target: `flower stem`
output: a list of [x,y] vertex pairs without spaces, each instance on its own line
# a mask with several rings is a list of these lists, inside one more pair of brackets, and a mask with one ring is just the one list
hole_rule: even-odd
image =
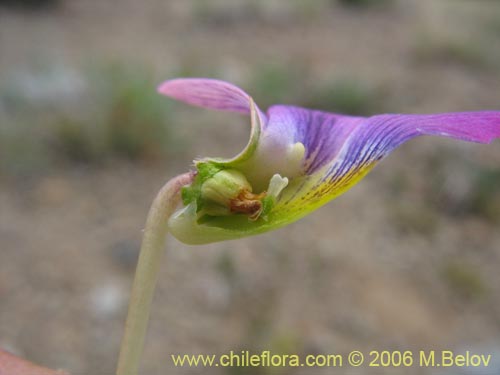
[[166,237],[168,230],[168,219],[174,211],[180,199],[180,188],[192,182],[193,176],[191,172],[176,177],[167,182],[157,195],[151,206],[145,226],[141,248],[133,284],[127,317],[118,360],[117,375],[137,375],[144,344],[155,286],[162,257],[165,250]]

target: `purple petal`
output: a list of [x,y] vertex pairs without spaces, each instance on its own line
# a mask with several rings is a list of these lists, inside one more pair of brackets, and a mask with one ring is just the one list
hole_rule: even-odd
[[430,135],[453,138],[472,142],[487,143],[500,136],[500,112],[492,111],[436,114],[428,115],[379,115],[367,118],[346,116],[287,106],[275,106],[270,108],[268,115],[269,121],[264,133],[267,137],[285,139],[289,143],[302,142],[306,149],[304,169],[305,174],[311,174],[325,165],[334,162],[341,170],[347,170],[356,165],[369,163],[379,160],[403,143],[415,137],[423,135]]
[[[500,138],[500,112],[493,111],[426,115],[380,115],[367,118],[346,116],[287,106],[273,106],[268,113],[269,121],[262,134],[262,142],[272,145],[272,139],[291,144],[302,142],[305,147],[305,155],[302,172],[306,179],[289,199],[282,203],[291,207],[301,198],[301,207],[307,201],[312,205],[323,204],[342,193],[359,181],[376,163],[404,142],[421,135],[430,135],[454,138],[471,142],[488,143],[496,138]],[[298,210],[300,206],[292,208]]]
[[158,88],[158,92],[162,94],[187,103],[193,105],[211,109],[236,112],[247,114],[250,113],[250,96],[236,86],[220,80],[200,78],[182,78],[165,81]]
[[362,166],[373,163],[381,159],[405,142],[415,137],[425,135],[437,136],[457,139],[471,142],[488,143],[494,139],[500,137],[500,112],[490,111],[477,112],[449,113],[425,115],[379,115],[368,118],[360,123],[349,138],[345,158],[349,160],[344,162],[342,169],[349,169],[357,164]]

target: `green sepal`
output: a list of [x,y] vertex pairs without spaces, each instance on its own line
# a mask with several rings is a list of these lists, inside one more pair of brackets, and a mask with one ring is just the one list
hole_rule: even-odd
[[192,184],[188,186],[182,188],[181,195],[183,203],[186,206],[193,202],[196,202],[197,209],[198,211],[202,208],[203,204],[203,200],[201,198],[201,188],[205,181],[213,177],[215,174],[224,169],[220,164],[211,162],[197,162],[196,165],[197,173]]

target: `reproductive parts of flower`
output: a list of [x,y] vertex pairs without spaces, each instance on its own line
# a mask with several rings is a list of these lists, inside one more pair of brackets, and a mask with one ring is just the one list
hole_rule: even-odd
[[255,191],[243,172],[237,169],[224,166],[212,161],[196,161],[197,174],[192,184],[183,188],[182,193],[183,203],[187,205],[196,201],[198,219],[202,221],[206,217],[237,215],[246,215],[252,222],[260,219],[265,220],[289,182],[288,177],[282,177],[278,172],[269,179],[266,190]]

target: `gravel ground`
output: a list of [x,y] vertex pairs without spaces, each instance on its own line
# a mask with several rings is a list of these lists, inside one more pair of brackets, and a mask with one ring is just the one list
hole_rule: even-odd
[[[332,369],[267,369],[223,371],[217,368],[175,368],[169,359],[172,353],[222,353],[247,349],[303,354],[379,350],[467,350],[498,353],[500,346],[500,222],[479,214],[460,211],[461,202],[467,198],[474,169],[500,168],[500,143],[484,146],[436,139],[417,139],[402,147],[350,192],[301,221],[275,232],[242,240],[191,248],[170,238],[155,299],[141,374],[332,374]],[[439,54],[446,47],[422,44],[430,34],[436,40],[476,40],[477,27],[496,15],[500,20],[500,6],[485,2],[466,3],[451,7],[449,1],[400,1],[389,9],[354,10],[337,7],[316,13],[278,1],[266,2],[256,19],[247,16],[248,9],[230,2],[217,2],[207,10],[185,1],[109,2],[67,0],[58,9],[39,14],[0,9],[0,72],[8,78],[29,67],[33,58],[77,69],[99,60],[119,60],[147,64],[160,79],[171,77],[178,66],[207,67],[218,77],[242,84],[255,66],[266,62],[306,65],[315,79],[344,74],[389,88],[390,110],[415,112],[498,109],[500,70],[487,62],[495,60],[494,42],[500,34],[482,33],[486,62]],[[0,176],[0,345],[43,365],[70,370],[75,375],[109,375],[114,370],[143,223],[153,196],[167,179],[186,170],[196,155],[232,155],[240,149],[247,137],[244,120],[224,115],[210,114],[209,127],[199,125],[208,113],[179,106],[178,132],[186,142],[184,149],[164,163],[113,161],[98,166],[72,165],[47,169],[28,176]],[[434,374],[433,369],[354,369],[346,367],[334,370],[338,374]]]

